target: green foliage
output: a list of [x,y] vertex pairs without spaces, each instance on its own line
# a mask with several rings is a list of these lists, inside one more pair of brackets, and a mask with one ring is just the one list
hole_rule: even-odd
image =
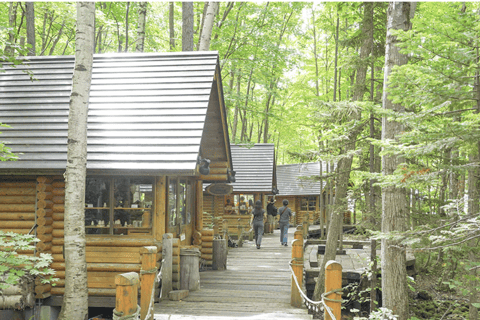
[[0,246],[2,249],[0,252],[0,291],[12,285],[17,284],[22,277],[38,277],[42,283],[50,283],[59,279],[53,277],[55,271],[49,267],[54,258],[49,254],[41,253],[37,256],[32,256],[18,253],[18,251],[30,251],[35,249],[35,243],[40,241],[32,235],[24,235],[11,232],[0,231]]

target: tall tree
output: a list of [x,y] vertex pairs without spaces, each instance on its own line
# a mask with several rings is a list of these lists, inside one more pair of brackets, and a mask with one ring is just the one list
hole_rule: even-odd
[[215,1],[210,1],[208,5],[203,26],[201,33],[201,36],[199,40],[199,51],[206,51],[210,50],[210,43],[216,14],[218,10],[219,3]]
[[[392,310],[394,314],[399,316],[399,320],[406,320],[409,316],[406,262],[406,248],[397,241],[389,239],[382,239],[381,250],[382,280],[382,303],[384,307]],[[388,80],[394,66],[407,64],[408,58],[406,54],[401,53],[397,38],[394,34],[396,30],[408,31],[411,27],[410,20],[415,8],[414,3],[402,2],[390,2],[387,13],[387,36],[384,74],[383,109],[392,111],[396,113],[405,113],[404,105],[394,103],[390,100],[388,92],[389,86]],[[406,200],[406,189],[395,185],[390,185],[383,188],[382,199],[382,232],[387,233],[398,231],[402,232],[407,230],[406,218],[408,213],[408,204]],[[401,133],[404,129],[402,124],[385,116],[382,120],[382,141],[386,142],[398,140]],[[382,156],[382,176],[390,176],[403,161],[402,157],[390,154]]]
[[174,19],[175,7],[174,9],[175,4],[174,2],[170,2],[169,5],[169,23],[170,43],[170,50],[173,50],[175,47],[175,36]]
[[61,313],[58,319],[62,320],[79,319],[88,319],[88,301],[87,278],[85,223],[85,192],[87,145],[87,125],[88,105],[92,73],[94,45],[95,2],[77,2],[77,17],[75,63],[72,82],[72,91],[70,97],[68,128],[67,157],[67,165],[65,175],[65,219],[64,224],[65,240],[64,244],[65,266],[65,290]]
[[25,3],[26,11],[26,15],[27,37],[27,42],[30,46],[29,51],[29,56],[35,56],[36,54],[35,39],[35,23],[34,6],[34,2],[27,2]]
[[147,12],[148,2],[139,2],[138,5],[138,13],[137,32],[136,51],[139,52],[143,52],[144,50],[145,37],[146,23],[146,16]]
[[194,38],[194,21],[193,2],[182,2],[182,51],[193,51]]

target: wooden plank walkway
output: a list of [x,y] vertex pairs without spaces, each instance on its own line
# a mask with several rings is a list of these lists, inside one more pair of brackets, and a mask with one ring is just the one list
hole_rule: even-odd
[[[227,269],[222,271],[207,270],[200,273],[200,290],[190,292],[189,296],[181,301],[173,301],[165,300],[155,305],[155,320],[193,319],[198,320],[207,319],[211,320],[232,319],[312,319],[305,308],[295,308],[290,305],[291,275],[288,264],[291,259],[291,246],[285,247],[280,245],[279,230],[275,230],[274,235],[264,235],[261,249],[257,249],[253,242],[248,241],[240,248],[229,248],[227,260]],[[293,233],[296,228],[290,227],[289,232],[289,244],[293,239]]]

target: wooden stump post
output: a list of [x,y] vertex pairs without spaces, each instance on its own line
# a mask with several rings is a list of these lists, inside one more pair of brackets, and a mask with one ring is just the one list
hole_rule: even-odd
[[[296,239],[292,241],[292,268],[294,273],[291,280],[291,305],[300,309],[303,305],[303,299],[293,277],[295,276],[300,287],[300,290],[303,286],[303,240]],[[301,234],[303,232],[298,232]]]
[[303,244],[304,235],[303,231],[303,227],[302,225],[298,225],[295,232],[294,233],[294,239],[298,239],[301,240],[302,244]]
[[147,246],[140,249],[142,266],[141,267],[141,274],[140,278],[141,282],[141,304],[140,302],[141,310],[141,320],[153,320],[153,311],[147,319],[146,317],[152,300],[152,309],[153,307],[153,303],[152,290],[154,288],[157,269],[156,268],[157,246]]
[[213,244],[213,256],[212,269],[215,270],[224,270],[226,269],[227,257],[227,240],[225,239],[214,239]]
[[162,280],[161,295],[161,299],[164,300],[168,299],[168,295],[170,291],[172,291],[173,287],[172,282],[172,272],[173,250],[173,234],[169,233],[165,233],[163,236],[162,251],[163,262],[162,263]]
[[238,230],[237,232],[238,236],[238,247],[242,247],[243,245],[243,228],[241,224],[241,220],[239,217],[238,222],[238,226],[237,224]]
[[138,273],[134,272],[127,273],[116,275],[115,279],[116,289],[116,301],[114,313],[119,316],[130,316],[135,314],[137,310],[138,306],[138,291],[139,277]]
[[227,242],[228,244],[228,220],[224,219],[223,222],[222,228],[223,232],[223,237]]
[[[326,263],[325,270],[325,293],[342,288],[342,268],[341,264],[333,260],[331,260]],[[325,300],[326,304],[330,309],[332,313],[336,320],[341,319],[341,302],[336,302],[341,300],[342,297],[340,293],[335,292],[330,294],[325,297],[329,299],[336,300],[338,301],[331,301]],[[327,320],[332,320],[332,319],[326,309],[324,312],[324,319]]]

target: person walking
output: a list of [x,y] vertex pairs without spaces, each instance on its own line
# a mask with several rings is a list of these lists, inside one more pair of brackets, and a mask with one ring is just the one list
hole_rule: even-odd
[[255,206],[252,212],[252,216],[251,221],[253,227],[257,249],[260,249],[262,238],[262,237],[264,230],[264,225],[265,211],[266,210],[262,209],[262,203],[260,199],[255,202]]
[[290,217],[292,216],[292,212],[290,208],[288,208],[288,203],[289,203],[287,199],[283,199],[283,207],[279,209],[278,210],[280,216],[279,221],[280,235],[280,239],[281,245],[288,246],[287,240],[288,238],[288,230]]
[[273,234],[274,230],[274,221],[277,214],[277,209],[274,205],[275,200],[273,199],[275,198],[270,198],[269,202],[267,205],[267,210],[266,208],[267,214],[267,222],[265,230],[265,232],[269,234]]

